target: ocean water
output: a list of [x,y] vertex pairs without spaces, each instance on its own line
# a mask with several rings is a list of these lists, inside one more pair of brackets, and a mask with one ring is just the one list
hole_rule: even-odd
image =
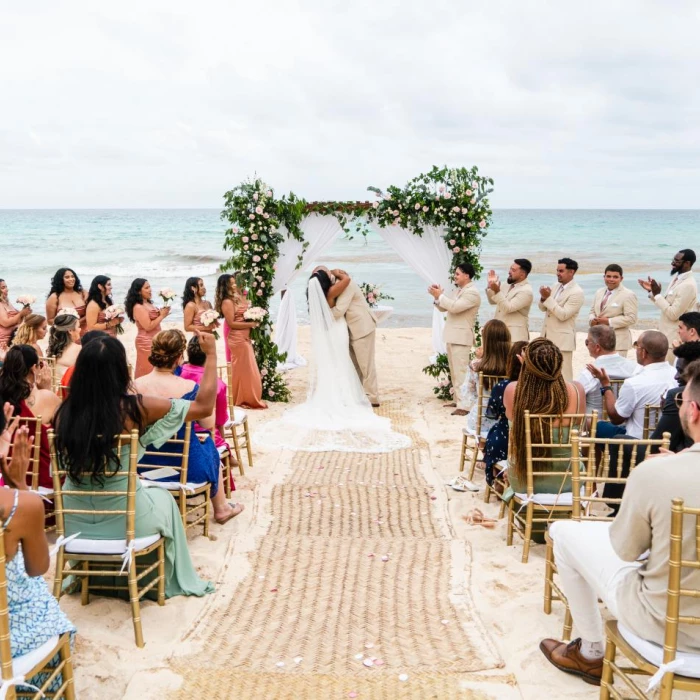
[[[35,310],[41,311],[55,270],[65,265],[74,268],[86,288],[97,273],[112,277],[115,301],[122,301],[133,277],[146,277],[156,290],[169,285],[179,292],[190,275],[204,278],[211,300],[219,266],[227,257],[222,247],[224,227],[217,210],[203,209],[195,210],[173,209],[169,210],[0,210],[0,277],[7,281],[12,301],[21,293],[37,296]],[[556,259],[568,255],[581,264],[577,277],[590,304],[595,289],[601,286],[603,268],[614,261],[625,269],[625,284],[639,293],[641,321],[651,322],[658,314],[637,283],[637,277],[655,276],[664,286],[668,283],[672,256],[681,248],[699,247],[700,210],[495,210],[488,236],[484,239],[481,257],[485,272],[493,267],[504,281],[512,258],[527,257],[535,264],[530,278],[534,287],[555,282]],[[420,278],[374,233],[367,237],[357,236],[352,240],[338,239],[319,262],[345,268],[356,281],[379,283],[395,300],[389,303],[396,309],[386,325],[396,327],[430,326],[432,303]],[[304,293],[308,273],[301,273],[293,283],[300,322],[307,320]],[[491,317],[492,311],[484,297],[481,309],[482,322]],[[181,308],[174,304],[171,320],[181,319]],[[533,306],[534,328],[542,314]],[[584,328],[587,314],[582,311],[580,326]],[[272,306],[273,315],[279,303],[276,299]],[[486,281],[477,283],[483,290]]]

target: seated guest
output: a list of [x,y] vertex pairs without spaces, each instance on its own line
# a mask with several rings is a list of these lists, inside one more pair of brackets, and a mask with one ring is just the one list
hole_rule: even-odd
[[601,384],[601,391],[610,422],[600,421],[597,426],[596,437],[607,438],[622,435],[642,440],[645,406],[649,404],[658,405],[668,390],[676,386],[675,369],[666,360],[668,341],[665,335],[659,331],[651,330],[643,332],[634,344],[637,362],[642,368],[637,374],[625,380],[616,399],[612,390],[606,369],[597,367],[593,364],[588,364],[587,369]]
[[700,312],[692,311],[683,314],[679,317],[678,330],[678,341],[674,342],[674,348],[681,344],[700,340]]
[[[625,379],[631,376],[641,369],[634,361],[628,360],[616,352],[616,337],[615,330],[609,325],[593,325],[589,329],[585,343],[589,353],[594,360],[593,364],[599,368],[605,368],[610,379]],[[599,380],[591,374],[590,370],[584,368],[578,375],[577,380],[584,388],[586,395],[586,414],[596,410],[600,419],[603,406]]]
[[38,344],[38,340],[43,340],[46,335],[48,329],[46,318],[39,314],[31,314],[26,316],[22,324],[18,327],[13,340],[13,345],[20,345],[24,344],[32,346],[41,358],[44,354]]
[[493,422],[488,432],[484,449],[485,479],[490,486],[494,480],[494,465],[498,462],[507,459],[508,447],[509,423],[505,411],[503,400],[503,395],[508,384],[518,380],[522,364],[520,357],[528,341],[516,341],[510,348],[506,369],[507,379],[498,381],[491,391],[486,412],[486,416]]
[[[673,350],[676,359],[676,379],[679,386],[671,389],[667,393],[663,405],[661,415],[654,431],[650,437],[654,439],[661,439],[666,431],[671,434],[669,450],[675,453],[679,452],[693,444],[691,438],[684,433],[680,420],[678,403],[676,397],[682,395],[683,390],[686,385],[685,370],[690,363],[700,358],[700,340],[684,343]],[[652,453],[659,453],[659,448],[655,446],[651,448]]]
[[[549,340],[540,337],[530,342],[522,351],[523,364],[518,381],[509,383],[504,392],[504,406],[510,425],[509,452],[507,477],[510,485],[515,493],[527,493],[527,461],[525,413],[555,415],[584,413],[585,397],[583,387],[577,382],[565,382],[562,372],[563,357],[561,351]],[[566,475],[564,485],[561,478],[570,470],[571,447],[562,446],[553,450],[550,456],[557,459],[547,465],[547,470],[562,472],[562,477],[552,476],[534,477],[534,491],[539,494],[571,492],[570,476]],[[532,443],[568,442],[569,419],[556,420],[549,422],[536,423],[533,427]]]
[[54,358],[56,362],[56,371],[59,378],[63,376],[67,369],[73,366],[81,349],[80,318],[72,313],[61,313],[54,318],[49,337],[49,343],[47,351],[47,357]]
[[[660,646],[664,645],[672,498],[683,497],[687,507],[700,509],[700,361],[695,361],[686,368],[687,383],[683,391],[680,416],[684,431],[695,443],[685,452],[650,459],[637,466],[629,477],[618,516],[610,523],[565,521],[554,523],[550,527],[560,584],[569,604],[574,626],[580,636],[569,643],[547,638],[539,644],[547,660],[562,671],[579,676],[588,683],[599,685],[602,673],[605,639],[598,599],[602,600],[612,616],[636,635]],[[695,627],[681,622],[678,631],[678,650],[700,655],[700,640]],[[700,569],[681,568],[680,589],[700,589]],[[682,547],[683,551],[695,553],[696,541],[695,525],[686,518]],[[684,616],[700,617],[700,599],[684,598],[682,612]],[[643,562],[637,561],[647,550],[650,554]]]
[[[28,491],[26,479],[30,460],[31,443],[29,429],[25,426],[15,429],[16,421],[7,421],[13,412],[9,404],[5,404],[5,411],[0,411],[0,467],[6,488],[0,488],[0,524],[4,531],[4,545],[6,561],[8,614],[11,651],[13,659],[30,653],[54,637],[67,633],[74,637],[76,629],[61,610],[57,601],[51,593],[43,576],[50,567],[49,549],[44,530],[44,507],[41,497]],[[27,683],[39,687],[46,681],[46,671],[27,679]],[[64,681],[60,674],[47,689],[52,693],[56,693]],[[29,692],[30,688],[18,681],[16,690]],[[49,668],[57,666],[61,658],[57,655],[49,664]],[[9,445],[12,444],[12,457],[8,459]]]
[[38,485],[53,490],[53,480],[50,473],[50,457],[47,432],[61,400],[51,390],[51,371],[41,362],[35,349],[28,345],[15,345],[8,351],[3,366],[0,370],[0,397],[3,402],[8,402],[13,407],[15,414],[21,418],[41,418],[40,440],[39,475]]
[[[175,368],[179,366],[183,357],[187,341],[183,332],[174,329],[159,332],[152,340],[151,354],[148,359],[153,368],[151,372],[135,380],[133,385],[140,394],[167,399],[180,399],[190,401],[196,399],[201,385],[189,379],[185,379],[174,374]],[[210,482],[214,518],[217,523],[223,524],[242,512],[243,505],[227,503],[224,491],[220,457],[215,444],[208,434],[202,442],[193,434],[190,444],[188,467],[188,480],[192,482]],[[173,466],[175,457],[149,455],[147,463],[149,467],[156,466]],[[201,417],[198,421],[201,426],[207,430],[214,426],[213,410],[209,415]],[[216,359],[206,358],[212,365],[212,370],[216,377]],[[184,425],[177,431],[177,438],[182,439],[184,435]],[[161,445],[148,445],[148,451],[158,451]],[[166,445],[165,452],[172,452]],[[208,366],[205,362],[205,373]]]
[[[67,394],[67,389],[70,385],[71,379],[76,365],[72,365],[65,370],[61,379],[60,386],[61,397],[64,398]],[[83,350],[87,343],[100,337],[109,337],[109,334],[103,331],[97,330],[86,332],[82,337],[80,349]]]
[[[475,433],[476,429],[477,410],[474,408],[478,398],[478,376],[481,371],[484,375],[505,376],[510,346],[510,333],[504,322],[496,319],[490,319],[484,326],[482,332],[482,345],[477,351],[477,358],[470,361],[465,380],[460,389],[462,401],[461,405],[470,412],[467,418],[467,428]],[[485,436],[493,422],[482,415],[481,433]],[[483,390],[489,394],[492,388],[486,385]]]
[[[119,453],[113,436],[136,429],[140,432],[139,458],[148,444],[162,445],[188,421],[204,419],[213,412],[216,394],[216,353],[214,340],[207,337],[201,341],[210,362],[205,369],[197,396],[191,401],[133,394],[124,345],[113,337],[100,337],[85,345],[77,360],[69,394],[56,413],[56,451],[62,468],[67,469],[66,490],[93,490],[126,491],[129,465],[129,448],[126,444]],[[156,488],[145,488],[138,479],[135,505],[137,538],[160,533],[165,539],[165,597],[180,595],[204,595],[215,590],[212,584],[199,578],[193,566],[187,546],[187,541],[177,503],[169,492]],[[124,518],[101,513],[66,515],[66,535],[80,532],[82,537],[94,539],[124,539]],[[124,508],[124,496],[101,497],[94,507],[100,511]],[[86,503],[78,497],[65,495],[64,501],[66,508],[85,509]]]

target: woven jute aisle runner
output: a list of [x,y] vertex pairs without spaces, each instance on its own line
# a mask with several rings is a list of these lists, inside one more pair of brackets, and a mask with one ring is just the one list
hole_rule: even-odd
[[[198,654],[174,659],[171,668],[184,678],[178,698],[237,698],[474,698],[505,697],[500,691],[513,682],[507,674],[482,675],[503,666],[474,609],[468,589],[469,551],[466,543],[453,541],[438,499],[424,476],[429,465],[429,447],[411,430],[409,416],[391,401],[379,412],[392,419],[394,429],[411,435],[413,447],[385,454],[323,453],[289,453],[284,479],[271,489],[268,504],[270,527],[249,555],[250,571],[211,608],[196,633],[202,643]],[[473,681],[483,677],[494,693],[474,689]]]

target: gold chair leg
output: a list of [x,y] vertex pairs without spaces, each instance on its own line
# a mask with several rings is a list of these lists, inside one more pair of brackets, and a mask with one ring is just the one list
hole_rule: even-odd
[[184,530],[187,532],[188,523],[187,520],[187,510],[186,493],[180,488],[178,496],[178,502],[179,508]]
[[569,641],[571,638],[573,623],[572,617],[568,601],[564,601],[565,605],[565,615],[562,638],[565,641]]
[[231,498],[231,485],[230,485],[232,470],[232,462],[230,453],[228,453],[225,458],[222,462],[222,470],[224,485],[225,493],[227,499]]
[[545,562],[544,602],[543,605],[544,613],[548,615],[551,614],[552,608],[552,593],[553,569],[553,543],[548,539],[546,543]]
[[53,594],[56,600],[60,600],[64,575],[63,571],[65,563],[64,558],[64,548],[60,547],[57,552],[56,559],[54,578]]
[[474,444],[470,458],[470,467],[469,480],[473,481],[476,465],[478,460],[479,450],[479,442],[477,438]]
[[157,601],[159,606],[165,606],[165,541],[161,539],[157,552],[159,560],[158,565],[158,572],[159,580],[158,584]]
[[234,449],[238,463],[241,464],[242,462],[242,458],[240,446],[239,441],[239,437],[237,433],[236,426],[232,426],[231,434],[234,446]]
[[529,558],[529,554],[532,532],[532,522],[533,514],[531,509],[533,505],[529,503],[527,507],[528,509],[526,516],[526,523],[524,535],[524,542],[522,558],[522,563],[527,563]]
[[513,522],[514,518],[513,501],[512,499],[508,504],[507,525],[507,533],[506,540],[507,546],[512,546],[513,542],[513,528],[514,524]]
[[65,688],[64,697],[68,700],[75,700],[75,694],[74,677],[70,645],[70,633],[63,634],[63,641],[59,650],[60,661],[64,664],[61,673],[62,678],[65,683]]
[[253,461],[252,448],[248,423],[246,418],[244,426],[244,432],[246,443],[246,448],[248,459],[248,466],[252,468],[253,466]]
[[138,586],[136,579],[136,568],[135,557],[132,551],[128,575],[128,585],[135,637],[137,647],[143,648],[144,642],[140,613],[140,604]]
[[464,471],[466,455],[467,441],[467,435],[463,434],[460,460],[459,471],[462,472]]
[[[89,576],[80,576],[81,580],[81,605],[85,606],[89,604]],[[89,571],[89,562],[84,560],[81,564],[81,568],[85,571]]]
[[502,519],[505,515],[506,507],[506,502],[502,499],[501,498],[501,503],[500,505],[498,519]]
[[613,685],[614,680],[613,676],[613,672],[611,664],[614,662],[616,654],[616,647],[613,641],[608,637],[606,641],[606,645],[602,673],[599,700],[610,700],[610,692],[609,688]]
[[488,482],[485,481],[484,496],[484,503],[488,504],[490,502],[491,488],[488,483]]
[[211,495],[211,487],[206,491],[205,495],[204,512],[205,510],[204,527],[204,536],[209,538],[209,523],[210,517]]

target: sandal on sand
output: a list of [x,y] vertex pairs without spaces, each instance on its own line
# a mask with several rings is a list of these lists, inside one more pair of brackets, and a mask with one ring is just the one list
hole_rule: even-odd
[[494,519],[486,517],[480,509],[474,509],[461,517],[467,524],[474,525],[480,525],[485,528],[492,529],[495,527],[497,521]]
[[245,507],[243,504],[235,503],[228,503],[232,508],[231,513],[227,516],[223,518],[215,518],[215,522],[220,525],[223,525],[238,515],[243,511]]
[[454,489],[455,491],[464,492],[468,491],[477,492],[480,490],[480,487],[475,484],[462,475],[458,475],[453,479],[446,484]]

